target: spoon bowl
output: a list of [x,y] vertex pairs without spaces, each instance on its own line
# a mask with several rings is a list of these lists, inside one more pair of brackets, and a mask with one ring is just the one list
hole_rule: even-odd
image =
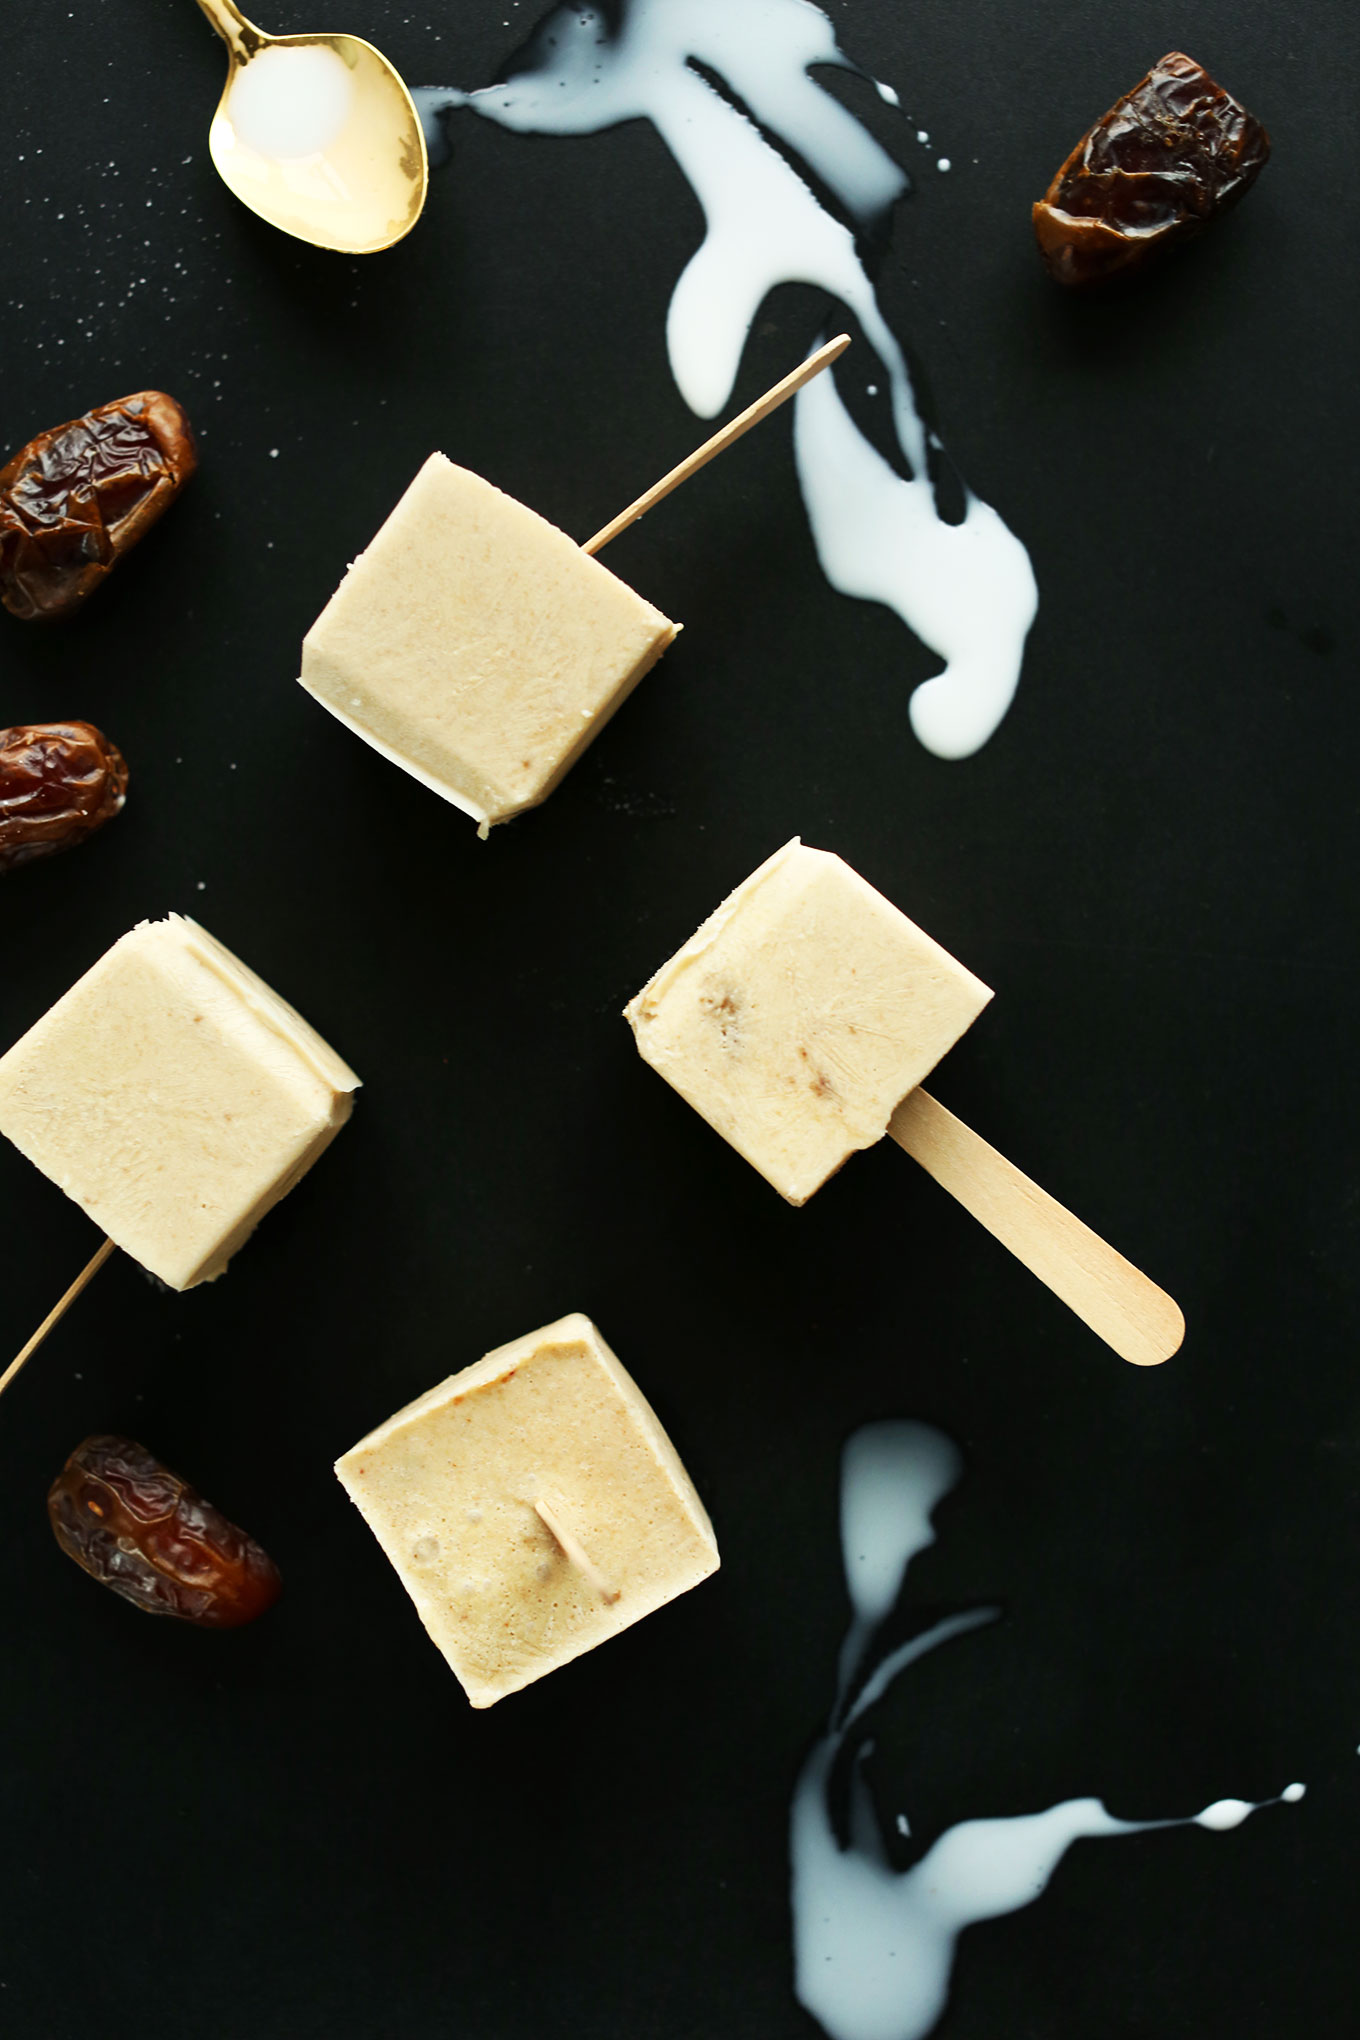
[[427,152],[420,120],[405,84],[384,56],[363,39],[345,34],[272,37],[252,25],[232,0],[197,0],[230,51],[228,77],[209,132],[209,150],[219,175],[240,200],[272,225],[314,245],[351,254],[374,252],[392,245],[410,231],[422,212],[428,184]]

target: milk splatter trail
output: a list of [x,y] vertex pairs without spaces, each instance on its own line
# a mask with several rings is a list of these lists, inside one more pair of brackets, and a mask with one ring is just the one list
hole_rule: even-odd
[[[961,523],[942,517],[930,465],[944,450],[923,423],[902,349],[882,313],[855,238],[881,233],[889,210],[909,186],[905,173],[859,121],[809,76],[812,65],[858,70],[840,49],[827,16],[804,0],[629,0],[616,35],[593,8],[561,6],[541,24],[513,77],[476,93],[428,87],[414,95],[436,145],[442,112],[462,105],[510,130],[561,135],[590,133],[636,117],[652,121],[702,206],[707,232],[676,283],[667,318],[667,344],[674,377],[685,400],[700,417],[715,416],[731,396],[747,334],[763,300],[781,282],[821,286],[852,311],[887,377],[893,427],[910,479],[904,479],[856,427],[827,371],[796,399],[794,436],[797,471],[819,560],[830,584],[849,596],[885,603],[945,664],[912,694],[909,716],[920,742],[941,758],[969,757],[993,735],[1013,698],[1038,597],[1028,554],[995,511],[967,491]],[[801,160],[854,224],[835,218],[766,133]],[[739,109],[696,66],[721,78]]]
[[[837,1695],[829,1726],[806,1763],[795,1791],[790,1829],[796,1994],[834,2040],[923,2040],[945,2010],[958,1937],[965,1927],[1025,1907],[1041,1895],[1069,1846],[1079,1838],[1119,1835],[1192,1824],[1220,1832],[1238,1826],[1262,1804],[1226,1798],[1185,1819],[1117,1820],[1095,1797],[1070,1800],[1033,1815],[965,1821],[948,1830],[906,1872],[893,1869],[860,1760],[868,1748],[862,1741],[854,1754],[849,1781],[848,1845],[841,1845],[830,1812],[831,1776],[851,1731],[906,1667],[934,1648],[993,1619],[992,1610],[971,1610],[940,1621],[874,1663],[876,1632],[893,1608],[912,1559],[934,1541],[933,1512],[960,1477],[961,1461],[953,1444],[937,1431],[911,1422],[870,1425],[849,1439],[842,1464],[841,1541],[853,1619],[841,1655]],[[1292,1804],[1304,1796],[1304,1786],[1293,1783],[1278,1798]],[[898,1813],[897,1832],[910,1834],[909,1820]]]

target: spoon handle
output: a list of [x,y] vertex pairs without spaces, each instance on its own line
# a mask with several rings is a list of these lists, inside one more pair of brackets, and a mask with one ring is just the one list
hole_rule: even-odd
[[243,60],[254,54],[269,38],[252,24],[233,0],[198,0],[198,5],[235,56]]

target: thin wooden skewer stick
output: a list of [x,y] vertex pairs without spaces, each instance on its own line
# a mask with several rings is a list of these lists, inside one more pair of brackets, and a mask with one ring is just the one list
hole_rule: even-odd
[[3,1392],[115,1250],[115,1241],[106,1238],[95,1254],[0,1377],[0,1395]]
[[596,1589],[606,1603],[616,1602],[620,1597],[620,1590],[612,1586],[593,1563],[580,1543],[560,1520],[549,1504],[540,1498],[533,1503],[536,1512],[569,1561],[578,1568]]
[[803,363],[692,453],[583,545],[582,550],[593,555],[715,457],[771,413],[841,355],[850,343],[850,336],[842,333],[814,352]]

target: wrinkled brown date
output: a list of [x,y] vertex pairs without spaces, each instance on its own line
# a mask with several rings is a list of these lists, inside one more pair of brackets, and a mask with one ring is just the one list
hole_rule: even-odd
[[87,722],[18,725],[0,731],[0,873],[22,863],[77,845],[120,811],[125,800],[129,769],[117,747]]
[[1069,286],[1092,285],[1140,266],[1172,244],[1200,232],[1219,213],[1243,197],[1270,156],[1270,139],[1264,127],[1186,55],[1169,53],[1086,134],[1059,169],[1042,201],[1033,207],[1034,228],[1042,257],[1052,277]]
[[0,470],[0,599],[13,614],[24,619],[48,619],[64,614],[81,604],[170,504],[197,467],[196,451],[188,419],[176,400],[159,391],[143,391],[110,403],[35,437]]
[[93,1577],[146,1612],[176,1616],[201,1626],[216,1628],[238,1627],[264,1613],[278,1598],[283,1585],[277,1569],[262,1548],[135,1441],[115,1436],[88,1437],[71,1455],[47,1496],[49,1518],[61,1549]]

